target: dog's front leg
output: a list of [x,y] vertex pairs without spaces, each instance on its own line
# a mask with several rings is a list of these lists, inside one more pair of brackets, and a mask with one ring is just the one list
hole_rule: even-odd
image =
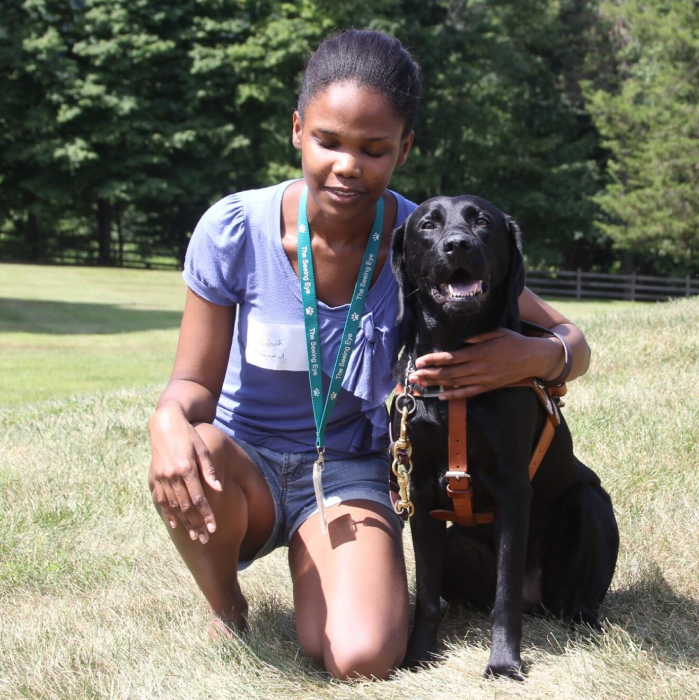
[[503,485],[499,498],[496,497],[496,510],[495,531],[497,558],[497,571],[495,603],[492,613],[492,641],[491,652],[485,676],[505,676],[517,680],[523,680],[521,664],[522,597],[530,507],[532,490],[528,480],[515,479]]
[[405,665],[412,667],[429,660],[437,645],[437,633],[441,622],[440,595],[446,545],[445,540],[446,522],[431,518],[427,512],[418,510],[411,520],[411,530],[416,566],[416,601],[414,625],[408,644]]

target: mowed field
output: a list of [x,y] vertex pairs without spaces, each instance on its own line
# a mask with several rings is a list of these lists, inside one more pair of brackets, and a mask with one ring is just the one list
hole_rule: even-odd
[[[313,700],[320,698],[699,698],[699,299],[651,305],[555,302],[559,309],[582,326],[594,351],[591,371],[571,386],[564,411],[574,436],[577,454],[598,472],[612,496],[621,531],[621,549],[617,573],[603,610],[604,630],[570,629],[555,621],[525,617],[523,655],[531,670],[525,683],[481,679],[489,649],[489,623],[486,615],[456,608],[446,610],[440,659],[417,674],[398,670],[389,682],[337,682],[315,668],[298,647],[285,551],[276,552],[241,574],[241,582],[250,604],[251,631],[242,639],[214,643],[208,640],[206,606],[152,508],[146,482],[149,454],[146,422],[171,369],[185,292],[179,273],[0,265],[0,698],[76,699],[89,698],[243,698]],[[412,552],[406,531],[406,554],[412,580]]]

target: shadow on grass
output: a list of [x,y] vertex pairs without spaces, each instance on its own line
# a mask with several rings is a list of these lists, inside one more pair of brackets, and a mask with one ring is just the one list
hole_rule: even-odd
[[[609,592],[601,613],[607,624],[623,630],[637,647],[650,651],[664,663],[685,666],[699,666],[699,604],[692,599],[674,592],[658,570],[648,571],[632,586]],[[301,650],[296,632],[293,609],[272,597],[258,605],[252,612],[250,632],[229,643],[221,644],[215,652],[236,666],[244,658],[261,669],[277,670],[291,683],[302,681],[323,686],[333,682],[329,674],[317,668]],[[523,660],[531,668],[531,654],[536,651],[556,656],[567,654],[571,644],[587,646],[603,646],[606,632],[598,632],[587,626],[568,625],[554,618],[525,614],[522,643]],[[491,628],[489,615],[473,608],[456,604],[448,607],[440,632],[441,642],[434,663],[439,666],[444,661],[439,657],[462,644],[491,649]],[[414,616],[414,600],[409,615]],[[429,669],[416,669],[421,672]]]
[[[650,651],[663,662],[674,665],[699,667],[699,602],[676,592],[668,583],[659,567],[654,563],[632,584],[624,588],[610,591],[605,599],[599,618],[626,633],[635,646]],[[605,632],[596,631],[588,626],[569,625],[555,618],[533,615],[524,615],[522,649],[524,658],[534,648],[553,655],[564,654],[569,643],[602,645]],[[456,604],[449,607],[440,631],[441,642],[460,640],[490,649],[491,643],[491,627],[489,615],[473,608]],[[446,651],[442,645],[438,653]]]
[[179,327],[182,316],[181,312],[132,308],[122,305],[91,303],[77,303],[0,298],[0,333],[11,332],[63,335],[80,334],[109,334],[162,329],[171,329]]

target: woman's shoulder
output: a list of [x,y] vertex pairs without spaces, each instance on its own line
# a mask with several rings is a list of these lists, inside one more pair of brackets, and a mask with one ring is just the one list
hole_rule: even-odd
[[286,181],[277,184],[262,188],[245,190],[230,194],[222,198],[211,205],[201,218],[200,223],[207,223],[217,228],[216,224],[229,224],[234,221],[241,223],[247,218],[257,213],[270,213],[268,207],[273,208],[276,202],[280,202],[284,191],[292,181]]
[[392,194],[396,201],[397,205],[397,210],[395,223],[394,227],[398,227],[417,207],[417,204],[404,197],[399,193],[392,190],[387,190]]

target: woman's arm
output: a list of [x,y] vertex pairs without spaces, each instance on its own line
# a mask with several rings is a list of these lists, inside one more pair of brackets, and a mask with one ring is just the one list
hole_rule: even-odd
[[235,307],[220,306],[207,301],[188,288],[174,366],[168,385],[161,396],[152,420],[157,420],[157,415],[162,409],[174,406],[179,408],[190,423],[203,422],[213,422],[218,400],[225,376],[229,356],[235,316]]
[[[446,388],[439,398],[466,398],[531,377],[552,380],[559,376],[564,366],[565,352],[561,341],[554,337],[529,337],[504,329],[499,329],[470,339],[464,348],[449,352],[432,353],[418,358],[416,362],[418,370],[410,376],[410,380],[423,386],[441,385]],[[566,381],[574,379],[587,371],[590,361],[590,349],[580,329],[525,287],[519,299],[519,306],[521,318],[554,331],[566,340],[572,359],[571,369]]]
[[216,527],[215,520],[201,485],[201,477],[213,490],[222,490],[221,476],[217,472],[206,447],[192,425],[201,422],[213,422],[227,367],[235,318],[235,307],[217,305],[207,301],[188,289],[174,367],[169,383],[161,396],[156,409],[149,421],[152,449],[152,457],[149,479],[153,498],[164,520],[174,529],[180,522],[187,528],[191,538],[205,543]]

